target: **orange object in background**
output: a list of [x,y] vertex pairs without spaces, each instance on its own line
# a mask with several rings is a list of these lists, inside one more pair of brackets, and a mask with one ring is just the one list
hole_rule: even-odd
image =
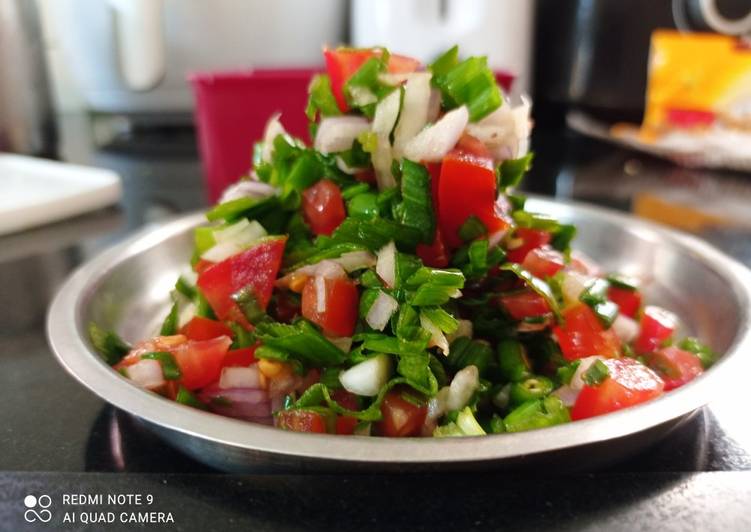
[[671,129],[689,129],[704,128],[717,123],[729,128],[751,129],[751,48],[738,38],[718,34],[700,33],[686,33],[670,30],[657,30],[652,34],[645,116],[642,128],[642,135],[646,140]]

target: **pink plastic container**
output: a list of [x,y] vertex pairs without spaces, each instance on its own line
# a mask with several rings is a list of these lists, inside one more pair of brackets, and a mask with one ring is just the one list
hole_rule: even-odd
[[[208,198],[211,203],[216,203],[224,189],[249,171],[252,161],[252,151],[254,143],[261,140],[265,126],[270,116],[276,112],[282,113],[281,121],[288,132],[297,137],[309,141],[308,124],[304,111],[307,101],[307,89],[310,79],[319,70],[313,69],[275,69],[229,72],[194,73],[189,78],[195,93],[195,118]],[[514,78],[511,73],[498,71],[495,76],[505,91],[509,91]]]
[[229,72],[196,73],[189,76],[195,95],[195,118],[208,198],[211,203],[216,202],[225,188],[247,173],[251,167],[253,144],[261,139],[265,125],[271,115],[276,112],[282,113],[281,121],[289,133],[303,139],[308,139],[307,122],[304,112],[307,101],[307,87],[315,69],[286,69],[282,70],[261,70]]

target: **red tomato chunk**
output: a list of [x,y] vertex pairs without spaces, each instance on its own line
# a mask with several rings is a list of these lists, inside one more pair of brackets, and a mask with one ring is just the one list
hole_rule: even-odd
[[671,337],[677,326],[677,319],[673,314],[659,307],[653,306],[647,306],[644,311],[641,321],[640,333],[634,344],[635,351],[640,354],[650,353],[658,349],[662,343]]
[[323,179],[303,192],[302,207],[304,217],[315,235],[330,235],[342,222],[346,216],[345,207],[339,187],[331,181]]
[[558,341],[564,358],[570,361],[590,356],[597,355],[611,358],[620,356],[620,341],[612,329],[605,329],[597,317],[587,305],[580,304],[563,311],[564,324],[555,326],[553,330],[554,335]]
[[230,257],[206,269],[199,275],[197,285],[220,320],[232,320],[245,325],[247,321],[238,306],[232,299],[232,295],[244,288],[251,288],[261,309],[266,310],[280,266],[287,236],[270,238],[244,251]]
[[703,368],[698,357],[692,353],[680,349],[676,347],[666,347],[646,356],[647,364],[660,375],[665,382],[665,392],[681,386],[692,380],[703,372]]
[[320,305],[316,278],[310,278],[306,282],[302,295],[302,316],[320,326],[324,332],[330,336],[344,337],[352,335],[357,321],[359,300],[358,290],[354,282],[347,278],[323,279],[325,287],[325,301]]
[[650,400],[659,396],[663,393],[664,383],[656,373],[636,360],[628,358],[610,359],[603,362],[608,367],[609,375],[601,383],[594,385],[585,384],[578,396],[570,415],[574,421],[608,413],[628,407]]
[[427,414],[427,407],[424,402],[414,396],[414,392],[410,392],[398,387],[387,393],[381,406],[383,418],[379,425],[380,432],[385,436],[392,437],[399,437],[418,436]]

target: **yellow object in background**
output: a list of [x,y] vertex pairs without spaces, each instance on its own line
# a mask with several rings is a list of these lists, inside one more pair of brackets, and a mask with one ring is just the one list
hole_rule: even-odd
[[715,124],[730,128],[751,129],[751,46],[737,38],[717,34],[685,33],[669,30],[657,30],[652,34],[645,116],[641,132],[645,141],[671,129],[689,129],[704,128]]

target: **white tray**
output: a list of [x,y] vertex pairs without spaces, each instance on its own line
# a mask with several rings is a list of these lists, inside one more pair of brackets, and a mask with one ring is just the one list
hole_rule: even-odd
[[76,165],[18,155],[0,153],[0,235],[6,234],[60,220],[104,207],[117,202],[123,193],[120,177],[114,172],[103,169]]

